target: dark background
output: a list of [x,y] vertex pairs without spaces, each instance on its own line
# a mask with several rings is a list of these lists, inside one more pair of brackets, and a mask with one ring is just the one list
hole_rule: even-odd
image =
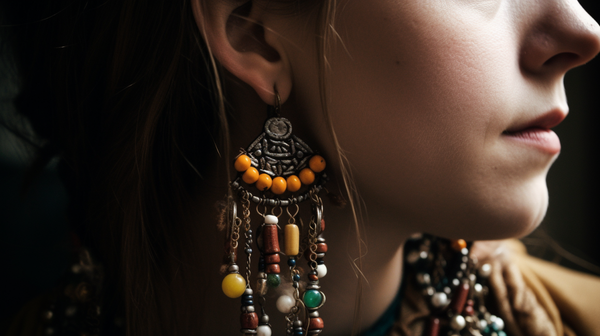
[[[565,79],[571,112],[567,119],[554,130],[560,135],[563,148],[561,155],[550,171],[548,178],[548,186],[550,194],[550,207],[546,218],[538,230],[525,239],[531,253],[572,268],[600,275],[600,223],[598,219],[600,184],[600,176],[597,164],[600,148],[600,94],[600,57],[584,67],[572,70]],[[51,164],[26,195],[21,195],[22,181],[28,158],[22,150],[23,146],[16,143],[5,130],[0,127],[0,283],[0,334],[8,317],[12,316],[20,306],[32,298],[50,289],[69,265],[69,238],[65,219],[66,195],[56,175],[55,167]],[[5,117],[14,113],[11,100],[15,96],[18,78],[11,67],[10,52],[0,39],[0,116]],[[585,0],[580,2],[596,20],[600,20],[600,0]]]

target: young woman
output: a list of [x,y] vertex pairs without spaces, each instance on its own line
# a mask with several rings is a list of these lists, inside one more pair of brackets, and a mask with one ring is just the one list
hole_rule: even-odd
[[[72,199],[69,221],[103,272],[91,271],[97,281],[93,295],[71,295],[98,305],[93,332],[135,335],[184,334],[230,335],[239,332],[239,301],[228,299],[221,291],[223,276],[217,272],[223,261],[223,235],[215,230],[216,205],[226,194],[237,195],[229,186],[244,171],[233,165],[241,147],[244,156],[270,116],[269,107],[275,106],[299,139],[324,159],[323,215],[327,220],[327,276],[318,281],[328,301],[318,311],[326,327],[306,329],[310,310],[292,321],[304,321],[302,332],[348,335],[354,330],[374,332],[387,309],[397,301],[404,307],[422,292],[405,275],[403,257],[405,242],[418,231],[453,240],[455,254],[463,252],[463,241],[502,239],[527,235],[542,221],[548,205],[545,175],[561,149],[553,128],[569,113],[562,82],[566,71],[589,61],[600,51],[600,27],[574,0],[321,1],[203,0],[151,2],[131,0],[60,4],[44,2],[34,29],[17,31],[24,84],[18,107],[47,142],[39,157],[61,156],[61,172]],[[421,316],[417,327],[405,325],[407,314],[393,317],[397,327],[384,332],[435,334],[438,327],[452,334],[505,332],[473,325],[456,327],[457,307],[445,317],[433,311],[446,309],[446,303]],[[288,221],[290,207],[251,204],[251,226],[257,236],[265,220],[255,213],[283,213],[279,221]],[[538,297],[518,318],[505,317],[509,334],[529,334],[522,317],[550,304]],[[287,320],[274,307],[280,292],[270,291],[265,306],[274,335],[284,332]],[[509,290],[519,288],[523,297],[531,296],[533,285],[507,288],[508,292],[495,289],[500,314],[519,304]],[[505,271],[496,252],[508,250],[501,243],[482,245],[477,256],[500,268],[496,274],[521,274]],[[314,222],[315,205],[300,210],[297,221]],[[248,284],[254,287],[254,308],[259,311],[255,264]],[[571,328],[556,324],[538,333],[549,336]],[[254,190],[251,182],[243,188],[265,198],[292,199]],[[446,297],[452,299],[469,280],[464,269],[465,282],[455,284]],[[244,275],[245,253],[239,246],[237,264]],[[308,291],[313,280],[302,278],[299,289]],[[224,216],[230,238],[234,221]],[[434,293],[425,293],[441,300],[444,285]],[[260,236],[258,250],[265,254],[264,238]],[[244,200],[236,199],[240,219]],[[427,238],[424,244],[438,244],[437,238]],[[235,274],[230,257],[225,268]],[[324,197],[327,192],[335,195],[333,203]],[[310,276],[311,266],[298,272]],[[253,313],[245,302],[243,314]]]

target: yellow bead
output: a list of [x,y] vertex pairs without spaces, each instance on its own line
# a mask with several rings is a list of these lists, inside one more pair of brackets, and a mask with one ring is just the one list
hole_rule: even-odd
[[287,183],[285,179],[281,177],[277,177],[272,180],[272,182],[271,191],[275,194],[279,195],[282,194],[286,191],[287,187]]
[[326,163],[323,157],[319,155],[314,155],[309,161],[309,165],[310,169],[316,173],[320,173],[321,172],[325,169],[326,165]]
[[300,242],[299,233],[299,229],[297,225],[293,224],[289,224],[285,226],[285,251],[286,255],[291,256],[296,256],[299,252],[299,240]]
[[239,172],[245,172],[251,165],[251,159],[246,155],[240,155],[236,160],[234,164],[235,169]]
[[300,172],[299,177],[303,185],[309,185],[313,183],[315,179],[315,175],[313,171],[312,170],[308,168],[305,168]]
[[242,176],[242,180],[246,183],[248,184],[252,184],[256,182],[259,178],[259,173],[257,169],[253,167],[249,167]]
[[287,178],[287,187],[290,192],[294,192],[298,191],[301,187],[301,182],[299,178],[295,175],[293,175]]
[[231,273],[224,278],[222,282],[222,289],[225,295],[231,298],[237,298],[241,296],[245,292],[246,288],[246,282],[244,278],[239,274],[235,273]]
[[264,191],[268,190],[272,185],[272,180],[270,176],[266,174],[260,174],[257,181],[256,182],[256,186],[259,190]]

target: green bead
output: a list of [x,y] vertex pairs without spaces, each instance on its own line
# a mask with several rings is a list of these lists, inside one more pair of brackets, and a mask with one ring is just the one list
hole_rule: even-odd
[[503,331],[499,331],[497,332],[498,336],[507,336],[507,334]]
[[267,285],[272,288],[274,288],[278,287],[281,283],[281,279],[279,275],[280,274],[268,274],[267,277]]
[[315,290],[309,290],[304,293],[303,300],[307,308],[315,308],[320,306],[323,300],[323,296],[322,295],[319,291]]

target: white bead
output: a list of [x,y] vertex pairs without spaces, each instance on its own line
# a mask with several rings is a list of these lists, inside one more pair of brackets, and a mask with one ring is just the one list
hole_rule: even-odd
[[478,283],[474,285],[474,288],[475,292],[480,293],[482,292],[483,288],[481,284]]
[[322,264],[321,264],[317,266],[317,274],[318,278],[322,278],[326,276],[327,274],[327,269],[326,265]]
[[426,285],[430,284],[430,278],[429,274],[425,273],[418,273],[417,276],[417,282],[422,285]]
[[437,308],[440,308],[446,306],[448,303],[448,298],[446,294],[442,292],[436,292],[432,297],[431,301],[433,306]]
[[452,319],[450,323],[451,327],[455,330],[459,331],[463,329],[466,325],[466,322],[463,316],[459,315],[455,315]]
[[499,317],[497,317],[492,323],[492,327],[495,329],[499,331],[504,329],[505,325],[503,320]]
[[279,311],[284,314],[286,314],[290,313],[290,312],[293,306],[294,308],[295,303],[294,299],[291,296],[287,295],[283,295],[278,298],[276,302],[276,306]]
[[488,325],[487,321],[485,319],[481,319],[480,321],[479,319],[479,326],[481,330],[485,329]]
[[487,263],[483,265],[482,266],[479,270],[479,275],[484,278],[490,277],[492,269],[490,264]]
[[262,325],[257,327],[257,336],[270,336],[272,335],[272,331],[270,327],[266,325]]
[[272,215],[266,215],[264,219],[265,224],[277,224],[278,222],[278,218],[276,216]]

